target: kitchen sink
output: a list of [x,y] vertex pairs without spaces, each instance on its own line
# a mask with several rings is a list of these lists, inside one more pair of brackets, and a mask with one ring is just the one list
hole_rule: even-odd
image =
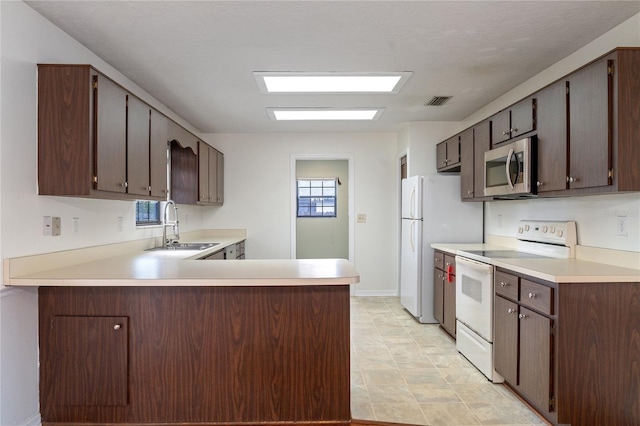
[[151,248],[146,251],[167,250],[205,250],[215,246],[220,243],[200,243],[196,242],[186,243],[176,243],[172,243],[167,246]]

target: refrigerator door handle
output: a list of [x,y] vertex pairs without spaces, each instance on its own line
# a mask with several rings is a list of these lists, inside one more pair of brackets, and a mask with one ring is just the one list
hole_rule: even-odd
[[414,187],[412,187],[410,197],[410,210],[411,218],[414,219],[416,218],[416,214],[415,213],[416,209],[415,202],[415,194],[416,188]]
[[411,251],[414,252],[415,252],[415,245],[414,241],[415,233],[414,231],[415,227],[415,221],[412,220],[411,222],[410,229],[410,239]]

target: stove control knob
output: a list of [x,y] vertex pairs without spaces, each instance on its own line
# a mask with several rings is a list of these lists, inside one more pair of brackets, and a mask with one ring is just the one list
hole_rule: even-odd
[[548,227],[546,226],[542,226],[542,231],[543,233],[547,233],[548,229]]
[[555,233],[556,229],[555,226],[551,226],[549,230],[551,234]]
[[524,232],[523,228],[521,227],[518,228],[518,233],[521,234]]
[[527,232],[530,230],[530,226],[529,225],[525,225],[524,230],[525,228],[526,233]]
[[562,230],[560,229],[558,229],[556,233],[557,237],[561,237],[559,238],[563,237],[563,233],[564,234]]

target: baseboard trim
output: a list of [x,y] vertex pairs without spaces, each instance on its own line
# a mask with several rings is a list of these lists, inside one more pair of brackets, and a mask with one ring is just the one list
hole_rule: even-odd
[[356,290],[355,292],[355,296],[358,297],[358,296],[363,297],[375,296],[382,297],[397,297],[398,295],[397,291],[391,290],[364,290],[360,291]]
[[28,426],[40,426],[42,425],[40,413],[36,413],[38,414],[35,414],[25,422],[25,425]]

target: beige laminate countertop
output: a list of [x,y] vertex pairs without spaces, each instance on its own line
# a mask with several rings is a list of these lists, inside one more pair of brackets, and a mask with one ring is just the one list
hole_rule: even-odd
[[254,260],[198,260],[198,258],[215,252],[244,238],[199,238],[197,242],[221,242],[216,247],[202,251],[183,250],[161,251],[148,251],[140,250],[118,255],[85,261],[58,267],[29,271],[29,265],[21,258],[16,258],[23,261],[11,270],[11,262],[16,259],[4,259],[5,284],[11,286],[294,286],[317,285],[347,285],[359,282],[359,275],[351,263],[344,259],[312,259],[304,260],[282,259]]
[[[548,281],[559,283],[587,283],[620,282],[640,282],[640,269],[626,268],[608,264],[589,261],[579,259],[529,258],[516,259],[512,258],[493,258],[491,263],[495,266]],[[431,244],[432,248],[456,255],[459,251],[472,250],[513,250],[513,248],[484,244],[444,244]]]

